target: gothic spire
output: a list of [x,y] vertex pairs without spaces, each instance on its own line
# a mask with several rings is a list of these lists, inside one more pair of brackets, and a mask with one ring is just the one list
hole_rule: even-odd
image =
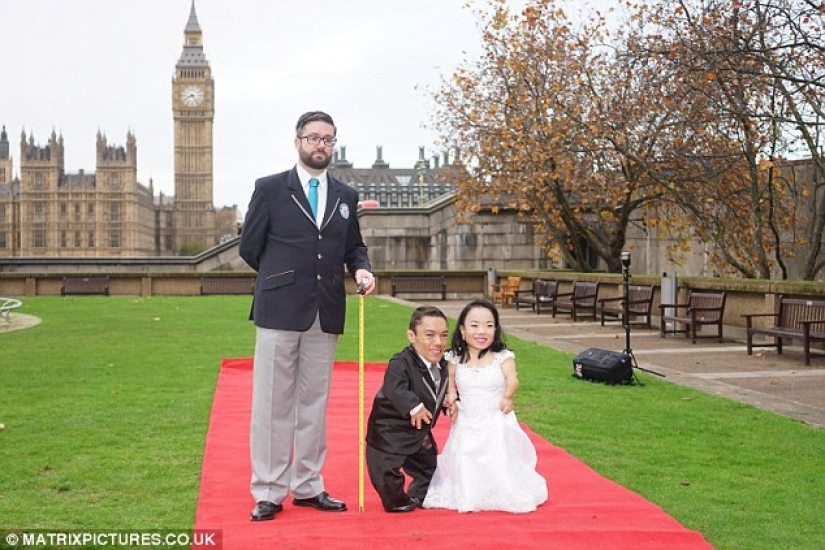
[[190,32],[201,32],[198,21],[195,6],[195,1],[193,0],[192,1],[189,18],[186,27],[185,31]]
[[194,0],[192,1],[189,18],[184,31],[184,45],[183,50],[177,64],[178,67],[204,67],[209,66],[203,51],[203,39],[202,32],[197,17]]

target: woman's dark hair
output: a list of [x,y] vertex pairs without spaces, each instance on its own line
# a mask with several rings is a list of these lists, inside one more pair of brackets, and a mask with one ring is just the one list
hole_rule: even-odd
[[454,355],[460,357],[460,362],[465,363],[469,358],[468,348],[466,342],[461,334],[461,328],[464,324],[467,316],[472,309],[479,308],[484,308],[490,311],[493,315],[495,326],[495,332],[493,340],[490,346],[479,353],[479,358],[483,356],[488,351],[498,352],[506,349],[498,312],[496,307],[488,301],[481,299],[477,299],[467,304],[458,317],[457,324],[452,336],[450,349]]

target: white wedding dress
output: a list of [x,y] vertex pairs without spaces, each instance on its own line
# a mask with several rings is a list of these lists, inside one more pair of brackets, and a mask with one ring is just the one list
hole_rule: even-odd
[[[505,387],[505,380],[501,367],[502,361],[515,355],[509,350],[494,353],[492,363],[482,368],[476,368],[460,364],[456,364],[456,383],[460,398],[460,409],[455,423],[451,426],[447,441],[438,459],[437,468],[423,504],[425,508],[453,509],[462,512],[493,510],[521,513],[531,512],[548,498],[547,482],[535,470],[537,460],[536,451],[529,438],[519,425],[514,411],[504,415],[499,406]],[[457,359],[448,352],[446,359],[454,363]]]

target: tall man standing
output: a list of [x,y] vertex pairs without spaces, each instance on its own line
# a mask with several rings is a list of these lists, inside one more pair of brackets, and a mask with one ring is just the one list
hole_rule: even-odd
[[258,179],[242,229],[239,251],[241,256],[257,273],[251,318],[256,326],[250,445],[252,468],[251,492],[256,502],[250,516],[253,521],[271,520],[283,510],[282,501],[291,493],[294,505],[311,507],[324,511],[345,511],[347,504],[331,497],[325,490],[321,471],[326,455],[326,411],[338,336],[343,333],[345,314],[344,264],[365,295],[374,291],[375,282],[357,218],[358,191],[331,177],[326,170],[335,147],[337,130],[331,117],[322,111],[304,113],[297,122],[294,143],[299,158],[296,166],[290,170]]

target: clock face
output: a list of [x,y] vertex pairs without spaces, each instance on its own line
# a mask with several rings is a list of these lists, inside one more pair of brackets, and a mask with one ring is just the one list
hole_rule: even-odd
[[203,101],[204,95],[203,89],[198,86],[190,85],[183,88],[181,98],[184,104],[191,107],[197,106]]

